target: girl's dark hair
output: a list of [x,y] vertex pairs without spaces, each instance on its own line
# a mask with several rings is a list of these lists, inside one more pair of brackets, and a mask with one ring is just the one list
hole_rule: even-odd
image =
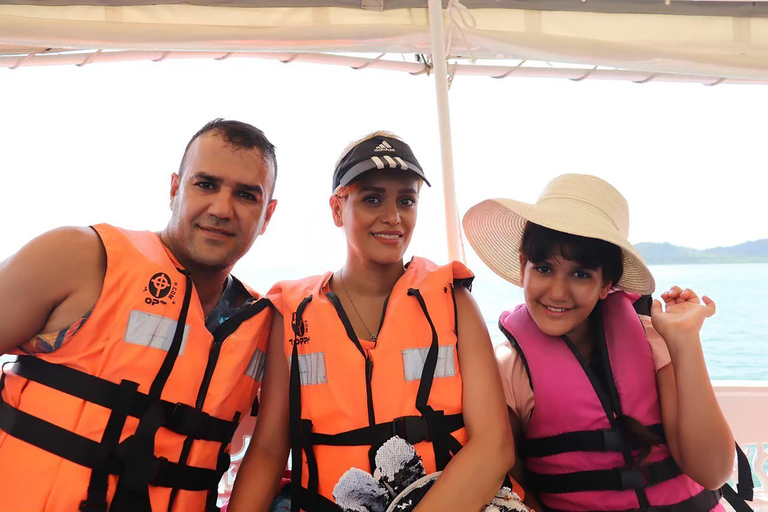
[[618,246],[602,240],[574,235],[550,229],[528,221],[524,230],[522,244],[520,250],[525,260],[534,263],[540,263],[558,254],[568,260],[575,261],[587,269],[602,269],[604,282],[610,282],[613,286],[620,280],[623,273],[623,262],[622,251]]

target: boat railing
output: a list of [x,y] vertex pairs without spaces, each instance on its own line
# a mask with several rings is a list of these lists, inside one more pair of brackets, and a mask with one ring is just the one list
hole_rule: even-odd
[[[752,468],[752,475],[755,488],[755,498],[752,503],[755,510],[768,511],[768,381],[744,381],[725,380],[712,382],[720,407],[729,423],[734,437],[746,454]],[[731,484],[735,489],[736,478],[735,466]]]
[[[768,512],[768,381],[713,381],[716,396],[723,412],[729,423],[735,438],[742,448],[750,461],[755,489],[755,498],[752,504],[754,509],[763,512]],[[226,502],[233,486],[239,465],[247,449],[255,421],[250,417],[243,421],[234,437],[231,449],[231,465],[219,484],[219,493],[220,503]],[[737,480],[736,467],[734,463],[734,473],[731,483],[734,488]]]

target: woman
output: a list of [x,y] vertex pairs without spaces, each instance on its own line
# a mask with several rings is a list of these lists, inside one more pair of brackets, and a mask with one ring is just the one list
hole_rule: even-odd
[[477,511],[494,496],[513,461],[513,447],[500,380],[485,323],[468,289],[474,275],[459,262],[441,266],[417,257],[405,265],[403,258],[416,224],[419,191],[426,178],[408,144],[389,132],[376,132],[348,146],[335,167],[330,205],[334,222],[345,233],[348,256],[342,269],[322,275],[276,285],[269,294],[279,312],[273,323],[261,409],[250,448],[242,464],[229,511],[266,510],[276,491],[290,445],[293,450],[293,511],[338,510],[333,500],[333,487],[344,472],[352,467],[372,469],[376,449],[395,433],[415,446],[428,472],[444,471],[416,510]]

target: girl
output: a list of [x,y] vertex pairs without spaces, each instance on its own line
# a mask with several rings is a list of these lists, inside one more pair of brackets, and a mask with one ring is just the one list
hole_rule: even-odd
[[512,437],[505,411],[503,393],[486,327],[468,288],[474,275],[458,262],[443,266],[415,257],[405,264],[403,257],[416,224],[419,191],[426,178],[409,146],[391,133],[376,132],[348,146],[336,166],[330,203],[333,222],[345,232],[347,260],[339,270],[296,281],[278,283],[269,294],[280,314],[273,325],[259,419],[232,496],[229,511],[265,510],[274,495],[290,446],[292,450],[293,510],[337,511],[332,488],[349,467],[375,469],[372,459],[378,448],[395,433],[416,447],[428,473],[444,471],[417,509],[421,511],[479,511],[496,493],[513,458]]
[[720,510],[718,489],[731,475],[734,453],[734,440],[717,403],[706,370],[698,333],[705,318],[715,313],[715,304],[705,295],[703,306],[694,292],[675,287],[661,295],[664,305],[654,300],[649,321],[638,318],[633,305],[654,289],[653,276],[628,240],[628,208],[624,197],[609,184],[595,176],[568,174],[552,180],[534,205],[505,199],[487,200],[469,209],[463,221],[468,240],[486,264],[500,276],[524,289],[525,304],[501,314],[500,327],[510,341],[497,351],[511,421],[522,459],[516,466],[516,475],[525,470],[523,485],[536,493],[545,510],[661,510],[669,512]]

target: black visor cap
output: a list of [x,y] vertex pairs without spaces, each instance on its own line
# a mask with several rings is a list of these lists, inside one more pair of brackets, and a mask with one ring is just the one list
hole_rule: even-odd
[[427,185],[431,186],[427,180],[421,167],[411,149],[405,142],[391,137],[377,136],[357,144],[351,149],[338,164],[333,175],[333,192],[340,186],[345,186],[361,175],[369,171],[395,169],[412,172],[424,181]]

